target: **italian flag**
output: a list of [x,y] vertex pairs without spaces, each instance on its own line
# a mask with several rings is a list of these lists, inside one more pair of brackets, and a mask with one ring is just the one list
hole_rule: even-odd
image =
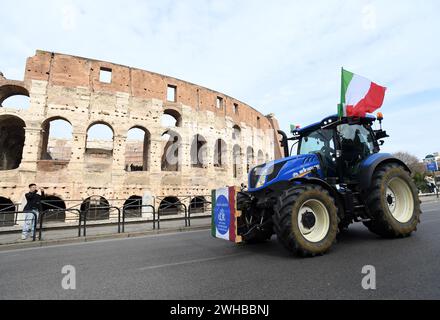
[[363,77],[346,70],[342,69],[341,90],[341,103],[338,108],[338,115],[341,116],[365,117],[366,113],[371,113],[373,112],[382,106],[385,94],[386,88],[379,85]]
[[237,243],[241,242],[241,237],[237,235],[237,219],[242,213],[236,210],[236,196],[238,188],[234,187],[219,188],[221,189],[212,190],[212,211],[211,234],[214,237],[219,238]]

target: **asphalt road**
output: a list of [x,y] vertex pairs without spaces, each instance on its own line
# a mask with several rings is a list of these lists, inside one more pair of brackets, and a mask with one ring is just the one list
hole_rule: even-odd
[[[277,243],[275,235],[266,245],[238,246],[222,240],[211,238],[209,230],[86,243],[0,252],[0,299],[402,299],[440,298],[440,201],[422,203],[424,213],[417,232],[408,238],[392,240],[379,239],[360,224],[352,225],[347,234],[343,235],[336,246],[325,256],[303,259],[291,255]],[[360,284],[364,276],[361,272],[364,265],[373,265],[376,270],[376,290],[364,290]],[[64,276],[61,272],[64,265],[73,265],[76,271],[76,290],[64,290],[61,284]]]

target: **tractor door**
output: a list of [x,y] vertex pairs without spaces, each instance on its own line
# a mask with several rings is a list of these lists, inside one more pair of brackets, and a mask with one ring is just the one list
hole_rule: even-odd
[[347,123],[338,125],[336,130],[338,138],[339,148],[337,149],[341,150],[340,167],[343,173],[344,180],[350,180],[354,179],[358,176],[360,163],[375,151],[374,138],[370,130],[361,124],[349,124]]
[[298,154],[308,154],[312,153],[317,154],[320,160],[322,169],[325,177],[337,177],[337,169],[335,159],[334,129],[319,129],[309,133],[301,138],[300,143],[298,149]]

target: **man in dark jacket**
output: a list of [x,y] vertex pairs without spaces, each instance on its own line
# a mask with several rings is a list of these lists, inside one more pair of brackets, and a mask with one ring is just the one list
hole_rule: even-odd
[[[25,219],[22,232],[21,240],[26,240],[29,236],[30,233],[32,233],[32,238],[34,235],[34,227],[36,222],[35,217],[38,219],[38,216],[41,204],[41,200],[44,195],[44,190],[41,188],[37,188],[37,184],[29,184],[29,192],[25,194],[26,204],[23,210],[25,213]],[[40,190],[40,194],[38,193]]]

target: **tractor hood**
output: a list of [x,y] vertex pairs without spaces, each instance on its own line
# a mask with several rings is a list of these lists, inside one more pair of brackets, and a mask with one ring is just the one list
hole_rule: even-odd
[[308,154],[304,155],[299,155],[276,160],[267,163],[256,167],[251,170],[249,174],[248,191],[252,192],[261,190],[271,185],[281,181],[287,181],[295,178],[304,177],[312,175],[322,177],[322,173],[319,159],[316,154]]

